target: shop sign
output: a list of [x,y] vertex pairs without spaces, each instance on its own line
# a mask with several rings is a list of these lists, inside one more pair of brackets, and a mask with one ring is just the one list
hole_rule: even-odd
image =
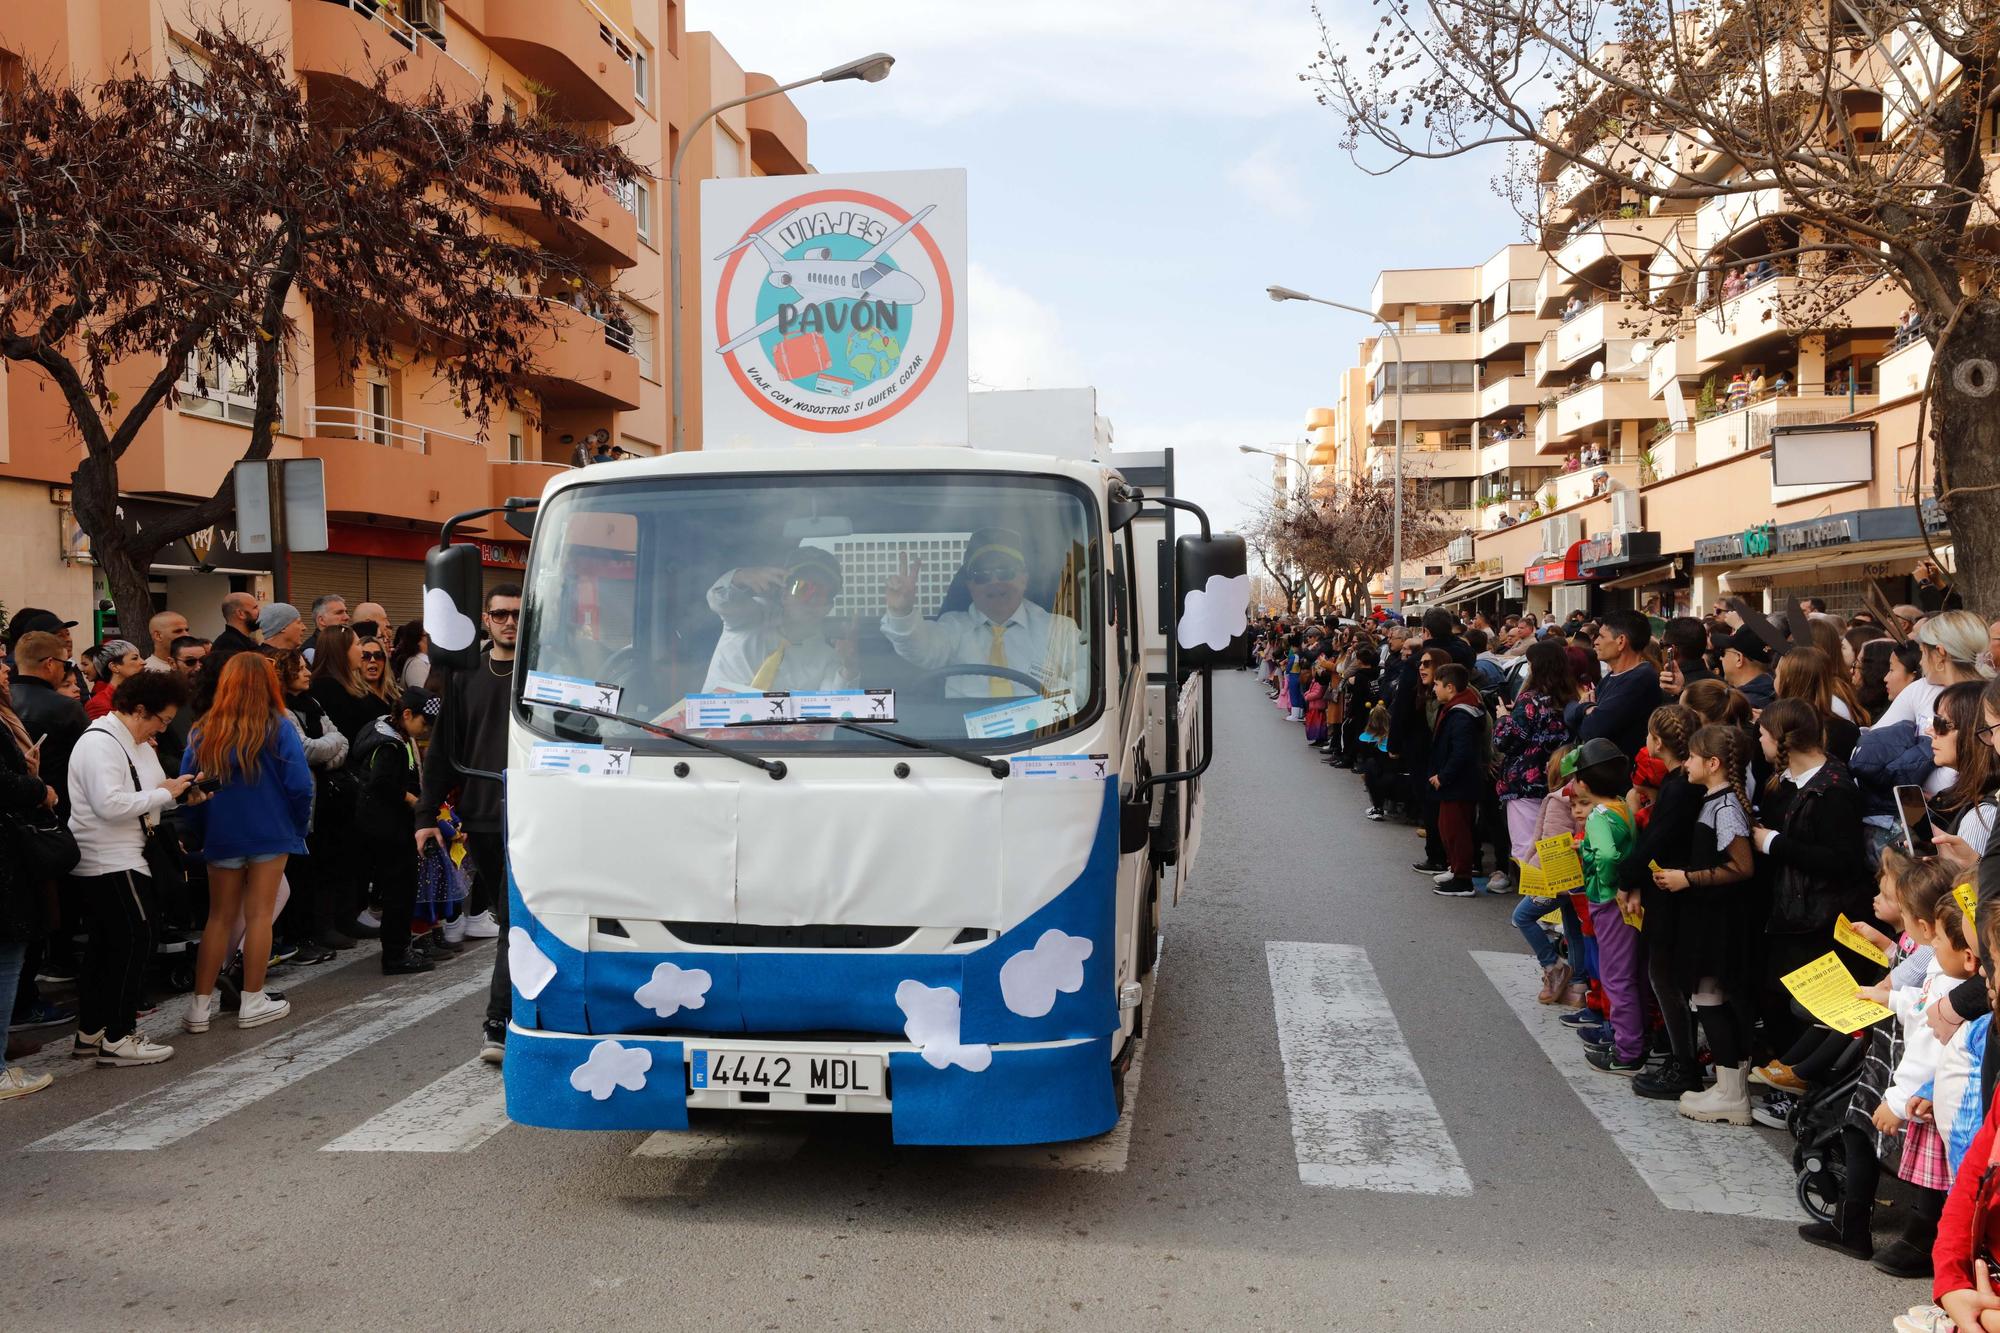
[[1850,544],[1857,540],[1855,517],[1852,513],[1814,519],[1785,525],[1777,530],[1777,549],[1783,553],[1815,550]]
[[[248,572],[269,571],[270,555],[243,553],[238,529],[233,513],[223,521],[162,546],[152,557],[153,567],[165,569],[221,569]],[[134,536],[143,539],[149,527],[157,526],[192,506],[121,496],[114,511],[118,520]],[[95,563],[89,537],[73,519],[63,524],[64,559]]]
[[1694,561],[1697,565],[1730,563],[1772,555],[1775,538],[1775,524],[1767,522],[1734,534],[1698,539],[1694,546]]
[[1658,558],[1660,553],[1660,534],[1650,532],[1622,530],[1597,535],[1584,541],[1581,549],[1580,566],[1587,573]]
[[1580,555],[1585,543],[1578,541],[1571,546],[1562,559],[1540,563],[1526,567],[1523,576],[1527,585],[1540,586],[1578,581],[1582,576],[1580,566]]

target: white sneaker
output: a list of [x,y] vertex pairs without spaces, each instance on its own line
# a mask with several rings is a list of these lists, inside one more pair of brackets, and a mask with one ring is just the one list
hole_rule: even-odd
[[175,1053],[171,1046],[154,1043],[134,1032],[116,1041],[105,1041],[100,1049],[96,1062],[100,1067],[121,1067],[157,1064],[172,1058]]
[[1436,873],[1433,877],[1434,883],[1438,885],[1443,885],[1449,882],[1455,878],[1454,873],[1449,869]]
[[80,1030],[75,1034],[71,1050],[72,1059],[94,1059],[99,1053],[104,1041],[104,1031],[86,1032]]
[[489,939],[498,937],[501,932],[492,912],[490,910],[465,916],[464,937],[468,939]]
[[52,1076],[46,1073],[32,1076],[18,1066],[10,1066],[0,1071],[0,1100],[29,1095],[48,1087],[52,1081]]
[[1503,893],[1508,891],[1513,887],[1511,879],[1504,872],[1496,872],[1486,878],[1485,891],[1489,893]]
[[1383,812],[1379,808],[1371,807],[1364,812],[1364,817],[1369,820],[1379,822],[1383,821],[1385,817]]
[[188,1012],[183,1016],[182,1025],[185,1031],[196,1034],[208,1032],[216,996],[212,992],[207,995],[195,994],[191,996]]
[[261,990],[256,992],[246,991],[242,994],[237,1024],[239,1028],[250,1028],[280,1020],[289,1014],[292,1009],[287,999],[274,999]]
[[379,914],[371,909],[364,908],[357,916],[357,922],[373,930],[379,930],[381,926],[381,919]]

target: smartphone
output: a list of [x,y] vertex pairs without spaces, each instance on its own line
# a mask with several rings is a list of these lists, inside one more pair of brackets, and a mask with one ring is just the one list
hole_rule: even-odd
[[1894,796],[1902,826],[1905,846],[1911,856],[1919,858],[1934,857],[1938,853],[1921,786],[1901,785],[1894,788]]
[[195,788],[206,794],[214,794],[219,791],[222,782],[217,778],[205,778],[193,784]]

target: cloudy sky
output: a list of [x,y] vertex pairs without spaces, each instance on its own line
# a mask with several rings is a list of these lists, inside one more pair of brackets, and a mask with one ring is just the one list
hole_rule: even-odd
[[[881,48],[898,57],[888,81],[811,87],[794,95],[810,124],[810,157],[822,172],[959,166],[969,170],[971,371],[978,384],[998,388],[1094,385],[1122,450],[1176,446],[1185,487],[1229,526],[1268,490],[1270,460],[1239,455],[1235,446],[1299,440],[1307,408],[1331,403],[1335,378],[1366,331],[1365,321],[1320,306],[1270,303],[1263,289],[1273,282],[1364,305],[1379,268],[1477,262],[1520,235],[1520,223],[1490,192],[1495,159],[1418,166],[1381,179],[1361,173],[1339,148],[1340,123],[1299,79],[1320,43],[1308,0],[881,0],[856,10],[812,0],[690,0],[687,26],[714,32],[744,67],[787,79]],[[1366,26],[1370,0],[1327,0],[1331,21]]]

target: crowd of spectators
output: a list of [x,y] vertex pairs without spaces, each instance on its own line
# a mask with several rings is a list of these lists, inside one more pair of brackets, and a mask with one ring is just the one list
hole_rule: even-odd
[[[0,1100],[32,1094],[50,1081],[8,1061],[66,1035],[73,1055],[107,1068],[161,1063],[175,1054],[143,1021],[172,989],[193,989],[182,1029],[199,1035],[226,1014],[245,1029],[286,1019],[291,1002],[268,982],[275,969],[317,966],[376,938],[384,975],[425,972],[504,930],[504,870],[472,855],[495,822],[455,751],[426,766],[425,746],[453,696],[481,694],[432,666],[421,622],[392,626],[385,607],[326,594],[305,610],[232,592],[219,609],[224,628],[212,639],[191,634],[185,614],[163,609],[144,626],[145,646],[115,634],[78,653],[71,623],[42,608],[21,608],[7,620],[0,669],[0,995],[12,1003],[7,1050],[0,1054]],[[520,590],[502,585],[490,591],[482,672],[503,683],[510,675]],[[497,1064],[505,1035],[487,1024],[485,1057]]]
[[[2000,779],[2000,625],[1961,609],[1926,565],[1915,604],[1837,615],[1816,598],[1768,614],[1736,600],[1705,617],[1473,615],[1430,609],[1419,620],[1271,619],[1259,624],[1252,653],[1277,708],[1332,765],[1360,777],[1367,820],[1414,825],[1424,850],[1411,866],[1442,899],[1504,894],[1534,963],[1539,1002],[1561,1008],[1591,1067],[1696,1122],[1789,1131],[1807,1214],[1801,1238],[1903,1278],[1930,1278],[1934,1301],[1893,1317],[1897,1330],[2000,1329],[2000,1277],[1986,1263],[2000,1232],[2000,1194],[1987,1186],[2000,1159],[1992,1112],[2000,1044],[1987,1041],[2000,941],[2000,843],[1992,837]],[[1884,1017],[1847,1032],[1824,1024],[1799,1002],[1784,979],[1833,953]],[[1884,1189],[1893,1200],[1898,1234],[1878,1246],[1872,1228]]]

